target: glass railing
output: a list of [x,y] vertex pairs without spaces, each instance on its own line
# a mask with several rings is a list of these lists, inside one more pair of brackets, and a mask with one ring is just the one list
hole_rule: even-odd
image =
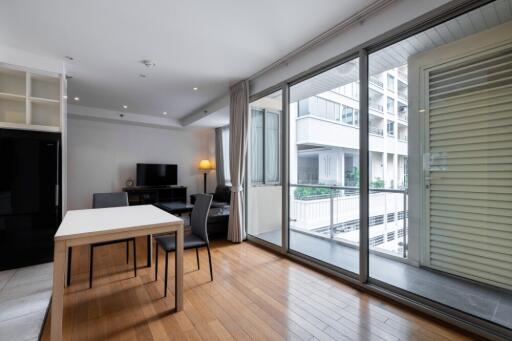
[[[348,186],[315,185],[303,184],[290,184],[290,229],[302,233],[339,243],[341,248],[345,244],[353,247],[359,245],[359,188]],[[407,191],[402,189],[371,188],[369,195],[369,206],[370,210],[369,225],[369,242],[371,250],[402,258],[407,258]],[[358,181],[354,179],[347,179],[348,183]]]
[[383,111],[383,106],[375,103],[370,102],[369,105],[370,109],[373,109],[383,113],[384,109]]
[[373,126],[370,125],[368,128],[369,129],[369,133],[371,134],[380,135],[378,136],[383,136],[383,130],[384,129]]
[[369,77],[369,82],[372,84],[377,86],[378,87],[383,88],[383,82],[377,78],[372,76]]

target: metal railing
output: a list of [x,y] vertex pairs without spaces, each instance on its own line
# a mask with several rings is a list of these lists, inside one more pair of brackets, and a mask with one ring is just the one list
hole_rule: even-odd
[[384,112],[383,108],[384,110],[383,106],[372,102],[369,102],[369,106],[370,108],[378,111],[383,113]]
[[[359,188],[351,186],[323,185],[308,184],[290,184],[291,189],[290,206],[291,228],[321,238],[327,238],[351,245],[357,245],[359,239],[357,231],[359,230]],[[382,242],[374,247],[386,253],[405,258],[407,257],[407,189],[400,189],[371,188],[369,192],[370,200],[370,225],[383,233],[373,238]],[[377,246],[388,242],[388,247],[396,247],[395,251],[387,251]],[[394,223],[394,228],[387,230],[390,222]],[[402,220],[402,230],[399,229],[400,220]],[[399,242],[400,238],[402,242],[401,251]],[[396,196],[401,194],[403,195],[402,199]],[[391,194],[391,198],[386,197]]]
[[377,135],[383,136],[383,130],[384,129],[373,126],[370,125],[368,128],[369,133]]
[[398,119],[399,119],[406,122],[408,121],[408,113],[407,111],[403,112],[399,111],[398,114]]
[[377,78],[372,76],[371,77],[370,75],[369,80],[370,83],[375,85],[381,88],[385,87],[383,86],[383,82]]

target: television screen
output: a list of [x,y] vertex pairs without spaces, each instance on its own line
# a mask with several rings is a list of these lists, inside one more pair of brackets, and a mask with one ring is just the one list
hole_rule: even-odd
[[152,186],[173,185],[177,185],[177,165],[173,164],[137,164],[137,186]]

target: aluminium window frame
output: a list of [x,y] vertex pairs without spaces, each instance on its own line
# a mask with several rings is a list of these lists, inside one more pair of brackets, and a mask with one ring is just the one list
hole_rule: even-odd
[[[255,237],[248,235],[248,239],[282,254],[291,259],[352,284],[362,290],[386,297],[394,301],[473,333],[494,340],[512,338],[512,330],[420,296],[376,279],[369,277],[368,217],[369,153],[368,147],[369,137],[368,131],[369,91],[368,56],[372,53],[415,35],[428,29],[490,3],[495,0],[453,0],[404,24],[344,52],[262,91],[250,97],[251,102],[279,90],[282,91],[283,104],[281,132],[282,165],[281,169],[282,185],[282,243],[280,247]],[[289,87],[358,57],[359,59],[359,91],[360,171],[360,269],[357,277],[307,256],[289,250],[289,156]]]

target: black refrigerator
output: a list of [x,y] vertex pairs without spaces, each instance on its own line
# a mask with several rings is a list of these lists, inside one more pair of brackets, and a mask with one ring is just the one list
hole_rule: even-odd
[[53,238],[61,220],[61,137],[59,133],[55,133],[0,129],[0,270],[15,268],[53,261]]

